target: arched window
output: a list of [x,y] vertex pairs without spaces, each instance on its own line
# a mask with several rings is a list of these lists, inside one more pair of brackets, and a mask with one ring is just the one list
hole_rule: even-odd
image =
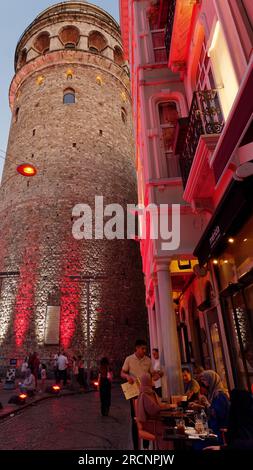
[[178,160],[173,152],[173,148],[175,137],[175,132],[176,126],[178,119],[178,113],[176,103],[172,101],[166,101],[158,104],[160,131],[163,142],[168,174],[168,177],[176,177],[180,176],[180,172],[179,167]]
[[63,99],[63,103],[66,104],[74,104],[75,102],[75,91],[71,88],[69,88],[64,91]]
[[124,124],[128,123],[127,122],[127,112],[125,108],[123,106],[121,109],[121,117]]
[[34,42],[34,47],[38,53],[44,54],[49,51],[50,47],[50,34],[47,32],[41,32],[37,37]]
[[66,49],[75,49],[77,46],[79,42],[80,38],[80,32],[78,28],[74,26],[67,26],[63,28],[62,29],[59,34],[59,37],[62,43]]
[[97,31],[94,31],[89,34],[88,43],[89,50],[93,52],[100,52],[107,46],[107,42],[105,38],[101,33]]
[[116,46],[115,45],[114,52],[114,59],[115,63],[121,66],[124,65],[124,59],[123,52],[120,47]]

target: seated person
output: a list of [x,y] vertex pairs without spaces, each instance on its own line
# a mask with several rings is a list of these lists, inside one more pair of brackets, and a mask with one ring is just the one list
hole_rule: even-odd
[[171,448],[169,443],[164,442],[162,438],[164,430],[161,421],[153,421],[158,418],[160,411],[170,408],[170,405],[161,403],[161,402],[158,396],[154,391],[152,387],[152,378],[150,374],[146,373],[141,376],[140,383],[141,381],[140,390],[140,394],[137,400],[137,404],[136,417],[140,423],[143,430],[156,435],[159,449],[167,449]]
[[220,377],[215,371],[209,370],[203,372],[200,377],[200,396],[197,402],[192,403],[192,408],[197,409],[205,408],[208,416],[208,424],[210,429],[217,435],[220,442],[222,441],[220,429],[228,427],[228,421],[229,409],[230,405],[228,393],[224,387]]
[[200,390],[200,387],[197,381],[193,378],[189,369],[190,368],[183,368],[182,371],[184,386],[184,390],[186,397],[187,395],[188,402],[190,402],[198,399],[199,394]]
[[206,450],[218,450],[222,449],[249,450],[253,450],[253,398],[249,391],[234,389],[231,393],[231,404],[229,412],[228,427],[225,446],[212,446],[205,449]]
[[28,368],[26,372],[26,376],[23,382],[23,383],[20,384],[19,383],[21,392],[30,394],[31,395],[35,392],[36,388],[35,382],[35,378],[33,374],[31,373],[31,369]]

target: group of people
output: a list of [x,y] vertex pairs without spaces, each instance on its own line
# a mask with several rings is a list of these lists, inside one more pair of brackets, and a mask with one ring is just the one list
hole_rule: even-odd
[[47,376],[46,365],[40,362],[40,360],[36,352],[29,354],[29,356],[25,357],[23,362],[21,366],[21,374],[23,382],[19,384],[21,391],[29,394],[30,395],[34,394],[38,388],[38,379],[40,375],[41,381],[41,387],[40,391],[44,391],[46,383]]
[[[208,426],[218,437],[218,449],[223,443],[223,430],[227,428],[226,439],[226,448],[253,448],[253,399],[252,394],[244,390],[233,390],[230,397],[220,377],[215,371],[199,368],[194,379],[189,368],[183,368],[182,373],[188,407],[198,412],[204,410],[208,418]],[[154,365],[147,355],[147,343],[143,340],[137,340],[135,346],[135,353],[125,359],[120,376],[131,384],[137,380],[140,385],[140,393],[138,397],[131,400],[132,432],[134,449],[138,450],[138,432],[137,423],[140,422],[142,429],[151,433],[155,423],[150,419],[158,418],[160,411],[170,406],[160,400],[162,372],[159,362],[159,352],[154,348],[153,353]],[[162,441],[162,433],[157,419],[156,433],[161,446],[166,444]]]

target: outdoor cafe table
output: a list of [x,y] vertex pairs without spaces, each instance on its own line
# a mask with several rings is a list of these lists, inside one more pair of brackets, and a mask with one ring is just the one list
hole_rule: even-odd
[[212,434],[206,435],[207,436],[194,434],[192,438],[189,434],[184,434],[178,433],[175,428],[169,428],[165,426],[164,428],[163,441],[169,441],[173,442],[175,450],[185,450],[193,447],[196,449],[201,449],[205,447],[214,445],[218,443],[218,439],[216,435]]

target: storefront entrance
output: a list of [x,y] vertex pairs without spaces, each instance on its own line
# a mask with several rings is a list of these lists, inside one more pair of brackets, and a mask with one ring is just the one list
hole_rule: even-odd
[[235,382],[238,388],[246,388],[250,391],[253,384],[253,330],[252,326],[253,322],[253,283],[246,286],[240,283],[241,284],[233,284],[223,291],[222,294],[224,309],[224,320],[226,328],[230,335],[227,338],[230,354],[233,359],[233,363],[237,365],[233,370]]
[[205,312],[205,316],[207,327],[206,329],[208,337],[208,342],[210,353],[210,360],[211,364],[210,367],[217,372],[220,376],[225,387],[228,388],[227,378],[225,366],[225,361],[223,349],[222,344],[222,338],[220,328],[218,315],[217,308],[212,309]]

